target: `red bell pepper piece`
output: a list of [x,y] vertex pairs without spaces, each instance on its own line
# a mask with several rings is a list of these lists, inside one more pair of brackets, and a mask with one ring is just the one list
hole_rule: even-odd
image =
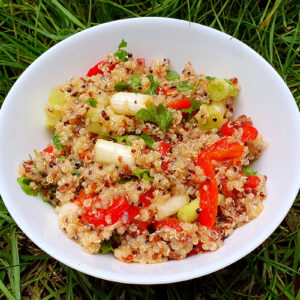
[[171,147],[171,145],[167,143],[163,142],[161,142],[159,146],[158,150],[163,156],[167,156],[169,151]]
[[185,109],[189,109],[191,107],[191,103],[189,99],[183,98],[179,99],[177,99],[170,102],[168,105],[169,108],[172,108],[180,110]]
[[165,161],[161,162],[161,168],[165,171],[168,169],[169,165],[170,162],[168,161]]
[[137,58],[137,62],[138,66],[146,67],[144,66],[146,66],[145,62],[145,58]]
[[212,165],[205,155],[205,154],[201,153],[198,157],[197,165],[203,169],[204,173],[208,180],[201,183],[200,186],[200,206],[201,212],[199,215],[199,220],[200,224],[208,227],[212,227],[214,225],[217,214],[218,200],[218,188]]
[[250,125],[247,125],[243,127],[243,129],[242,142],[244,143],[255,140],[257,138],[258,134],[258,132],[256,128]]
[[96,209],[96,213],[93,212],[91,207],[85,210],[82,216],[87,222],[96,226],[103,225],[108,225],[107,221],[106,221],[109,216],[111,221],[109,224],[114,224],[120,220],[125,224],[131,223],[134,219],[135,216],[139,213],[139,209],[134,206],[130,206],[124,198],[120,197],[118,199],[114,200],[114,202],[107,210],[101,209]]
[[87,158],[86,157],[91,155],[92,153],[92,151],[90,150],[88,150],[84,152],[79,155],[81,159]]
[[157,220],[154,224],[155,228],[158,230],[162,229],[163,227],[167,227],[175,229],[178,231],[182,231],[182,229],[180,225],[180,221],[178,219],[170,217],[168,217],[162,220],[158,221]]
[[248,176],[245,185],[244,183],[244,187],[245,189],[250,188],[252,189],[257,187],[259,185],[260,181],[259,177],[254,175],[250,175],[252,176]]
[[84,190],[81,190],[78,195],[77,199],[74,199],[74,201],[77,200],[76,203],[79,207],[82,207],[83,206],[83,202],[88,199],[92,199],[96,197],[98,195],[94,193],[86,194]]
[[53,152],[53,146],[50,146],[46,148],[42,151],[44,152],[51,153]]
[[257,138],[258,132],[256,128],[252,126],[252,122],[249,118],[244,115],[242,115],[234,121],[229,121],[224,124],[221,128],[220,131],[223,137],[224,136],[232,136],[235,130],[236,129],[241,128],[243,129],[242,142],[244,143],[255,140]]
[[142,221],[138,220],[134,220],[134,222],[132,223],[136,224],[137,228],[140,232],[141,233],[145,231],[151,223],[151,222]]
[[103,63],[105,61],[101,61],[98,63],[88,71],[86,76],[90,77],[94,75],[101,74],[102,76],[103,72],[99,69]]
[[148,207],[151,203],[151,201],[154,197],[153,193],[154,189],[151,189],[145,193],[140,195],[139,198],[139,203],[143,204],[142,205],[141,208],[143,208]]
[[[100,74],[103,75],[103,73],[101,69],[99,68],[103,65],[105,65],[110,64],[107,61],[100,61],[100,62],[95,65],[95,66],[90,69],[89,70],[86,76],[90,77],[94,75]],[[115,67],[116,64],[111,64],[109,66],[109,70],[112,71]]]
[[177,90],[173,88],[167,88],[167,89],[160,87],[158,87],[157,90],[157,96],[160,92],[162,93],[166,96],[168,96],[168,95],[173,93],[173,92]]

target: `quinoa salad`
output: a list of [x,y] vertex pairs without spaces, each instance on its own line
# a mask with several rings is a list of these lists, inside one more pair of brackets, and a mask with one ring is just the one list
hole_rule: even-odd
[[191,62],[187,62],[180,75],[172,69],[168,58],[152,60],[151,65],[147,66],[144,58],[136,58],[126,50],[127,42],[122,40],[116,52],[108,55],[81,77],[76,76],[52,89],[45,110],[47,128],[54,136],[44,150],[34,150],[34,155],[20,164],[18,183],[26,194],[39,197],[53,206],[57,213],[59,225],[66,235],[78,243],[90,254],[112,254],[122,262],[149,263],[161,263],[170,260],[180,260],[190,256],[216,250],[222,246],[225,239],[233,233],[235,229],[256,218],[263,210],[263,201],[266,197],[266,176],[258,174],[250,167],[251,162],[259,157],[266,145],[249,117],[245,115],[234,116],[233,106],[241,88],[237,78],[218,78],[195,72]]

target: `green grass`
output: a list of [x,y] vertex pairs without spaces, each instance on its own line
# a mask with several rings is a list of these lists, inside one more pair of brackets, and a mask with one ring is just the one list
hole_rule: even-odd
[[[189,20],[215,28],[230,34],[246,43],[270,62],[283,78],[292,92],[298,106],[300,106],[300,70],[299,47],[300,6],[298,1],[211,0],[201,1],[168,0],[156,1],[126,1],[92,0],[88,1],[36,0],[25,1],[20,0],[10,1],[0,0],[0,106],[14,82],[27,66],[50,47],[69,36],[86,28],[101,23],[124,18],[146,16],[162,16]],[[300,277],[299,266],[300,244],[300,196],[298,196],[291,210],[283,222],[267,241],[246,257],[234,264],[211,275],[181,283],[158,286],[139,286],[118,284],[90,277],[69,268],[54,260],[33,244],[18,228],[0,199],[0,299],[90,299],[268,299],[300,299]]]

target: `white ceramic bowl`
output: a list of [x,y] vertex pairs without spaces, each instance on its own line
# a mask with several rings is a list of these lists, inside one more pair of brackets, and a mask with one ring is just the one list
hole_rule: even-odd
[[[156,18],[140,18],[112,22],[97,26],[76,34],[53,47],[36,60],[20,77],[9,93],[2,107],[0,117],[0,184],[1,194],[8,209],[15,221],[30,239],[51,256],[73,268],[96,277],[118,282],[138,284],[155,284],[175,282],[194,278],[214,272],[231,264],[249,253],[262,243],[276,228],[284,218],[291,206],[299,188],[300,170],[300,121],[297,107],[288,87],[272,67],[254,51],[244,44],[228,35],[207,27],[174,19]],[[145,57],[148,64],[155,58],[171,58],[172,68],[180,72],[187,61],[191,61],[197,72],[220,77],[238,77],[242,90],[236,105],[236,116],[243,113],[249,115],[258,129],[270,144],[254,166],[260,173],[268,175],[267,183],[268,197],[264,202],[265,208],[262,214],[255,220],[235,231],[233,235],[226,240],[224,246],[215,252],[190,257],[182,261],[172,261],[162,264],[151,265],[125,264],[110,255],[89,255],[75,242],[71,240],[59,229],[56,214],[53,208],[38,198],[26,196],[16,182],[18,164],[36,149],[42,149],[51,139],[44,125],[45,120],[44,109],[51,88],[74,75],[85,75],[88,69],[103,58],[105,54],[114,52],[123,37],[128,43],[128,49],[137,57]]]

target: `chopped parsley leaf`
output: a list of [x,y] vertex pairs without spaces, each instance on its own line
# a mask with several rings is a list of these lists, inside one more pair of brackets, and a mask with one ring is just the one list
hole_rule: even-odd
[[136,118],[139,120],[152,122],[157,124],[166,135],[167,128],[171,125],[171,124],[174,119],[174,117],[171,111],[168,110],[161,104],[160,103],[157,109],[152,103],[149,103],[148,108],[148,109],[143,108],[139,110],[136,114]]
[[138,137],[136,138],[143,139],[150,150],[153,150],[152,146],[154,142],[153,138],[147,134],[143,132],[140,136],[136,136]]
[[20,184],[21,188],[27,195],[36,196],[38,195],[39,191],[39,189],[37,189],[35,190],[30,187],[30,183],[33,181],[24,177],[19,177],[18,179],[17,177],[17,182]]
[[140,76],[136,73],[131,77],[131,78],[129,83],[122,81],[115,84],[114,87],[115,91],[120,91],[127,90],[130,86],[132,90],[136,92],[138,87],[142,85],[142,80]]
[[53,143],[55,147],[59,150],[61,150],[65,147],[61,144],[60,139],[60,135],[57,133],[56,132],[53,136]]
[[99,249],[99,254],[104,255],[105,255],[109,253],[114,251],[114,250],[112,246],[110,239],[109,241],[103,241],[101,244],[100,251]]
[[145,169],[136,168],[134,171],[134,173],[139,179],[143,179],[147,181],[153,182],[154,179],[149,175],[149,170]]
[[97,105],[97,101],[93,98],[88,98],[90,99],[86,100],[86,103],[91,106],[95,108]]
[[244,175],[249,176],[257,174],[257,171],[254,171],[252,167],[250,166],[252,165],[247,165],[249,166],[242,166],[242,170],[244,174]]
[[212,80],[216,79],[216,77],[206,76],[207,81],[208,80]]
[[151,84],[149,89],[146,92],[146,94],[151,95],[155,95],[157,92],[157,88],[159,87],[160,83],[160,81],[155,81],[153,75],[147,75],[146,77],[148,78]]
[[118,51],[114,53],[115,56],[119,58],[120,61],[124,62],[128,60],[128,53],[127,51],[122,49],[123,48],[127,47],[127,43],[123,38],[122,40],[118,47]]
[[132,144],[129,139],[129,136],[131,135],[123,135],[125,136],[121,136],[115,137],[117,143],[119,144],[123,144],[125,142],[127,146],[131,146]]
[[114,90],[119,92],[120,91],[126,90],[128,89],[130,85],[127,83],[123,81],[119,82],[114,85]]
[[75,176],[79,176],[80,174],[78,170],[79,169],[74,169],[74,173],[71,175]]
[[166,72],[166,76],[168,80],[176,80],[180,79],[180,76],[177,72],[168,70]]
[[59,162],[61,162],[67,158],[66,156],[59,156],[58,158]]
[[132,177],[130,178],[126,178],[119,181],[118,184],[124,184],[133,180],[135,178]]
[[188,113],[189,115],[189,121],[191,117],[191,116],[194,111],[198,110],[201,105],[201,102],[196,100],[190,100],[191,104],[191,107],[188,109],[182,109],[182,112]]
[[41,189],[40,191],[40,195],[43,201],[47,203],[49,203],[53,206],[52,202],[51,201],[48,197],[46,197],[44,189]]
[[131,78],[130,83],[131,88],[135,91],[138,87],[142,85],[142,80],[140,76],[136,73],[134,74],[133,74]]
[[193,89],[193,87],[190,82],[191,81],[188,80],[184,81],[180,81],[174,84],[175,88],[176,86],[177,91],[182,92],[186,92]]

